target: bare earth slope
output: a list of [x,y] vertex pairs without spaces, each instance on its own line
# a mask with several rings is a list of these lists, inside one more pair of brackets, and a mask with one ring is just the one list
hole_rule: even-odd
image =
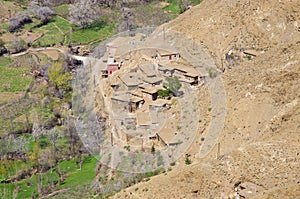
[[[194,159],[192,165],[179,165],[166,174],[153,177],[147,182],[143,182],[118,193],[115,198],[187,198],[227,198],[236,192],[247,198],[300,198],[300,79],[300,33],[297,29],[300,25],[300,2],[296,0],[285,1],[273,0],[242,0],[238,1],[226,0],[205,0],[198,6],[193,8],[165,26],[165,27],[185,34],[204,46],[212,55],[219,68],[222,68],[222,60],[227,52],[233,48],[239,48],[253,49],[264,52],[251,60],[244,59],[231,69],[226,69],[223,75],[223,79],[227,94],[227,114],[224,128],[219,140],[221,148],[221,156],[216,159],[216,149],[203,159]],[[235,189],[240,183],[245,189]]]

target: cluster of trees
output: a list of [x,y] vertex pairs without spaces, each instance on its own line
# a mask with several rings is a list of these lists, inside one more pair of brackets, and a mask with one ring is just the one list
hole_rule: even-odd
[[70,21],[73,23],[80,25],[81,28],[85,28],[92,23],[100,18],[100,9],[98,5],[97,6],[97,1],[93,0],[75,0],[74,4],[71,6],[69,10],[70,14]]
[[56,62],[49,68],[48,69],[49,80],[55,87],[57,89],[61,92],[63,96],[66,100],[70,100],[72,93],[71,94],[72,89],[71,85],[71,81],[73,78],[72,74],[70,72],[66,71],[64,71],[63,65],[64,64],[60,62]]
[[31,10],[33,14],[37,19],[41,20],[41,23],[44,24],[48,23],[50,20],[55,14],[55,13],[50,7],[52,4],[47,1],[46,1],[35,0],[30,2]]
[[47,0],[49,1],[33,0],[29,3],[30,7],[30,11],[25,11],[17,12],[14,16],[10,18],[10,25],[8,30],[11,32],[15,32],[16,31],[22,27],[27,23],[31,23],[32,21],[31,15],[40,20],[41,20],[41,24],[45,24],[49,22],[52,17],[54,16],[55,12],[52,10],[51,5],[53,5],[53,1]]

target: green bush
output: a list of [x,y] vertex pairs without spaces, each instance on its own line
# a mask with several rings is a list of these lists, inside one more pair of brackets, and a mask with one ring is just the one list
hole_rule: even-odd
[[188,165],[190,165],[192,163],[190,158],[187,156],[186,156],[185,160],[185,164]]

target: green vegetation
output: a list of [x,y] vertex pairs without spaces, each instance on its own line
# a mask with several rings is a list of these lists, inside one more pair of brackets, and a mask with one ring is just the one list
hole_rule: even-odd
[[61,90],[63,94],[65,99],[70,100],[71,96],[71,81],[73,78],[72,74],[69,72],[64,72],[64,70],[62,64],[63,63],[57,62],[53,64],[51,68],[50,67],[48,71],[49,73],[49,79],[55,86],[57,88]]
[[97,163],[97,159],[91,156],[89,156],[84,159],[83,164],[81,169],[77,168],[74,163],[74,159],[66,161],[61,162],[59,165],[62,172],[67,174],[67,178],[63,182],[60,186],[65,188],[68,187],[72,188],[76,185],[82,184],[81,185],[89,183],[95,178],[95,170]]
[[[13,61],[12,59],[4,57],[0,57],[0,92],[21,92],[25,90],[28,85],[32,82],[32,78],[29,74],[30,70],[30,68],[26,67],[9,67],[8,65],[12,63]],[[26,77],[21,75],[26,74]]]
[[169,89],[165,89],[163,90],[158,90],[158,97],[161,98],[165,98],[171,96],[172,96],[172,91]]
[[34,20],[33,22],[25,24],[22,28],[25,30],[29,30],[33,27],[41,23],[41,21],[39,20]]
[[124,146],[124,149],[128,151],[130,151],[130,146]]
[[179,14],[180,12],[179,6],[178,5],[178,1],[176,0],[167,0],[167,3],[171,4],[163,8],[163,10],[168,11],[170,11],[174,13]]
[[72,33],[71,42],[74,43],[86,43],[91,41],[100,40],[104,40],[110,36],[112,36],[113,32],[114,32],[115,28],[114,24],[107,25],[100,23],[99,23],[94,24],[94,25],[84,29],[80,29],[76,30]]
[[172,94],[176,96],[178,92],[182,85],[181,84],[178,77],[174,76],[175,77],[166,77],[166,82],[163,83],[163,87],[167,90],[169,90],[169,92],[170,92],[174,93]]
[[186,165],[190,165],[192,163],[190,158],[188,157],[190,156],[186,156],[185,159],[185,163]]
[[[66,20],[65,20],[59,17],[56,17],[49,22],[49,23],[45,25],[40,27],[33,30],[34,33],[44,34],[43,36],[33,43],[33,45],[42,46],[42,47],[47,46],[52,46],[61,42],[64,42],[64,36],[65,32],[61,28],[65,29],[71,26],[70,25]],[[65,22],[65,23],[63,22],[64,20]]]
[[68,18],[69,14],[69,5],[67,4],[63,4],[58,6],[57,6],[53,8],[56,14],[64,18]]

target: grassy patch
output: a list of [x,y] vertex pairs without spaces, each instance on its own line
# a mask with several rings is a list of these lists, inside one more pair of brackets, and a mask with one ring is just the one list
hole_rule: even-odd
[[88,183],[90,183],[95,177],[95,170],[97,163],[97,159],[91,156],[84,158],[84,162],[81,170],[75,167],[74,160],[64,161],[60,163],[60,167],[62,172],[69,172],[67,173],[67,177],[66,179],[61,186],[62,187],[69,187],[71,188],[76,185],[82,185]]
[[9,24],[7,23],[1,23],[0,26],[0,32],[1,34],[7,32],[8,30]]
[[0,198],[14,198],[13,194],[14,190],[14,185],[12,184],[0,183]]
[[42,22],[40,21],[42,20],[35,20],[31,23],[28,23],[23,26],[22,29],[27,30],[31,30],[29,29],[36,25]]
[[71,26],[72,26],[69,22],[69,21],[61,17],[56,17],[54,23],[61,29],[64,34],[68,34],[70,31]]
[[52,46],[56,44],[64,41],[65,34],[66,34],[69,32],[71,25],[67,20],[59,16],[54,18],[49,23],[39,28],[35,29],[34,30],[35,33],[42,33],[45,35],[33,43],[35,44],[33,45],[48,46]]
[[51,22],[46,25],[34,30],[35,33],[42,33],[45,35],[33,43],[34,45],[38,45],[43,47],[44,46],[52,46],[63,41],[64,40],[64,36],[54,24],[54,22]]
[[18,99],[22,94],[23,93],[19,93],[5,92],[0,92],[0,107],[2,103],[3,104],[4,104],[10,101]]
[[180,12],[179,6],[178,5],[178,1],[176,0],[169,0],[167,1],[170,5],[163,8],[164,11],[170,11],[174,13],[179,14]]
[[112,35],[115,28],[114,24],[106,25],[98,23],[89,28],[85,29],[80,29],[76,30],[72,33],[72,37],[71,39],[72,43],[84,43],[92,41],[99,39],[103,39],[104,40],[108,37]]
[[39,177],[42,181],[42,183],[43,187],[52,186],[50,185],[58,181],[59,178],[57,173],[52,170],[49,170],[48,172],[40,174],[37,174],[28,179],[25,179],[21,181],[18,183],[19,189],[18,195],[17,198],[31,198],[34,192],[37,197],[37,189],[38,179]]
[[76,44],[89,42],[94,41],[98,39],[103,39],[103,40],[112,35],[115,28],[114,24],[107,25],[103,23],[94,23],[91,27],[84,29],[80,29],[74,25],[64,18],[57,16],[52,21],[45,25],[41,27],[34,30],[34,32],[38,33],[42,33],[45,35],[33,43],[37,46],[52,46],[61,42],[67,45],[70,37],[69,33],[72,26],[74,30],[72,34],[71,41]]
[[54,10],[56,14],[64,18],[68,18],[69,14],[69,5],[67,4],[64,4],[54,7]]
[[[30,68],[26,67],[8,67],[6,66],[13,62],[12,61],[11,59],[3,57],[0,57],[0,92],[19,92],[24,91],[29,84],[30,84],[33,79],[32,78],[29,74],[30,70]],[[27,74],[24,78],[22,74]]]

